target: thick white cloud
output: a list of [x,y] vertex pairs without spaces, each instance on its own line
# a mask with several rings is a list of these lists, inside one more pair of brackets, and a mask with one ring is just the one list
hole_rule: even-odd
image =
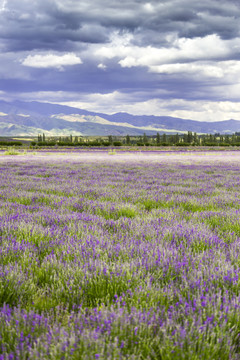
[[126,95],[115,93],[111,94],[107,94],[104,99],[100,94],[92,94],[88,97],[85,97],[83,101],[67,102],[62,103],[62,104],[86,109],[92,111],[96,111],[106,113],[126,112],[137,115],[153,115],[177,117],[199,121],[211,121],[209,122],[228,120],[232,118],[240,121],[240,104],[232,102],[220,102],[200,101],[200,100],[193,102],[181,99],[165,100],[153,99],[140,102],[133,102],[129,103]]
[[100,69],[105,70],[107,67],[105,64],[101,63],[100,64],[99,63],[97,67]]
[[240,48],[240,39],[238,38],[231,40],[223,40],[218,35],[214,34],[201,38],[195,38],[191,39],[187,38],[177,38],[167,47],[161,47],[159,48],[151,46],[135,46],[131,45],[131,36],[125,34],[124,36],[120,35],[113,38],[110,44],[98,48],[95,52],[95,56],[109,59],[116,58],[120,58],[119,63],[122,67],[127,67],[146,66],[148,67],[167,64],[172,64],[187,61],[191,61],[223,59],[227,59],[229,56],[239,52]]
[[71,53],[67,53],[63,55],[47,54],[28,55],[23,61],[22,59],[22,64],[29,67],[42,68],[56,68],[59,70],[63,70],[65,66],[67,66],[81,64],[82,62],[81,58],[76,55],[77,54]]
[[218,78],[222,78],[224,75],[224,71],[219,67],[214,64],[207,64],[201,63],[203,64],[195,63],[178,63],[174,64],[170,64],[155,66],[151,66],[150,69],[151,72],[165,74],[181,74],[183,77],[187,75],[193,76],[199,78],[203,76],[208,77]]
[[[238,55],[240,48],[240,38],[228,40],[224,40],[215,34],[209,35],[203,38],[192,38],[194,39],[168,37],[169,46],[159,48],[151,46],[144,47],[140,46],[132,46],[132,37],[128,34],[115,34],[110,43],[103,46],[97,45],[92,52],[92,56],[99,58],[104,62],[104,60],[116,62],[123,68],[129,68],[146,67],[149,72],[165,75],[169,75],[178,79],[190,79],[202,82],[209,79],[211,81],[215,79],[221,81],[218,86],[223,86],[223,84],[231,84],[235,86],[236,81],[240,81],[240,60],[228,60]],[[210,83],[204,85],[212,86]]]
[[182,110],[178,109],[171,112],[171,116],[194,119],[200,121],[212,121],[210,122],[218,121],[227,120],[231,119],[240,120],[240,104],[238,103],[226,101],[214,102],[202,101],[198,101],[194,102],[184,101],[187,108]]
[[182,77],[189,76],[196,79],[211,78],[222,79],[226,82],[235,82],[237,79],[240,80],[240,61],[234,60],[230,60],[228,61],[222,61],[218,62],[210,61],[203,61],[186,63],[164,64],[166,65],[151,66],[149,67],[150,71],[154,73],[167,74],[171,75],[172,74],[180,74]]
[[85,109],[92,111],[96,111],[110,114],[122,111],[137,115],[150,115],[169,116],[195,120],[200,121],[211,121],[209,122],[228,120],[232,118],[240,121],[240,103],[228,101],[211,101],[201,100],[191,101],[180,99],[170,99],[164,100],[155,98],[144,101],[137,101],[136,98],[139,95],[133,96],[114,91],[113,93],[103,94],[93,94],[81,96],[81,101],[70,101],[62,102],[62,104]]
[[146,12],[147,13],[151,13],[149,14],[154,13],[154,6],[150,3],[149,2],[144,4],[143,3],[143,8]]
[[0,12],[2,12],[6,10],[7,2],[7,0],[2,0],[2,3],[0,3]]

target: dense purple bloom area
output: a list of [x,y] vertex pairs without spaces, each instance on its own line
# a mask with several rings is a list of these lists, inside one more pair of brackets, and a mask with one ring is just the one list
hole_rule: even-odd
[[240,154],[236,152],[166,152],[130,153],[110,155],[106,152],[91,152],[6,156],[0,158],[0,359],[163,359],[239,359],[240,353],[239,333],[240,297],[240,222]]

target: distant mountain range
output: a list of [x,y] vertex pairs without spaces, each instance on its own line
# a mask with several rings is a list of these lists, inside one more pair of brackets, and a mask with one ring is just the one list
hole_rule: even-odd
[[236,120],[231,120],[212,122],[201,122],[197,121],[165,116],[148,116],[144,115],[138,116],[122,112],[111,115],[100,113],[91,112],[71,107],[48,103],[15,101],[11,102],[0,101],[0,136],[35,136],[44,132],[46,136],[55,135],[55,136],[74,135],[95,136],[113,135],[117,136],[126,135],[141,135],[145,133],[149,135],[166,133],[167,134],[183,133],[187,131],[197,132],[198,134],[205,133],[212,133],[230,134],[236,132],[240,132],[240,121]]

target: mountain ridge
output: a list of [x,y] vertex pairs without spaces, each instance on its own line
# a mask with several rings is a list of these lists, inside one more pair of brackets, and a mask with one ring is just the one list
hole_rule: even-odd
[[169,134],[182,133],[189,131],[195,132],[200,134],[211,133],[215,133],[230,134],[236,132],[240,132],[240,121],[234,119],[212,122],[202,122],[194,120],[168,116],[144,115],[134,115],[124,112],[120,112],[113,114],[106,114],[99,112],[94,112],[64,105],[36,101],[26,102],[17,100],[12,102],[7,102],[0,99],[0,136],[22,136],[27,135],[36,136],[39,132],[43,132],[47,135],[54,135],[58,136],[63,135],[103,136],[112,135],[119,136],[132,135],[143,135],[144,132],[148,135],[154,135],[156,132]]

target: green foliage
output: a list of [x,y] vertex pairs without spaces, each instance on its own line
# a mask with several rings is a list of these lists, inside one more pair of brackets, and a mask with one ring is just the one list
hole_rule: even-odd
[[107,210],[103,209],[100,209],[100,208],[95,211],[96,213],[97,214],[103,216],[106,220],[111,219],[112,219],[116,220],[122,217],[129,218],[135,218],[137,215],[137,213],[135,209],[130,207],[120,207],[122,208],[117,208],[113,210],[111,209]]
[[109,151],[108,154],[109,155],[116,155],[117,153],[115,149],[113,149]]
[[121,146],[122,144],[122,142],[120,141],[113,141],[113,145],[116,146]]
[[9,146],[11,147],[16,146],[20,146],[24,145],[20,142],[16,141],[0,141],[0,146]]
[[107,305],[112,303],[123,293],[130,289],[135,287],[137,283],[137,279],[132,280],[125,276],[103,275],[99,275],[91,279],[91,281],[83,287],[84,299],[85,306],[91,307],[95,307],[102,304]]
[[[74,136],[46,137],[44,133],[41,135],[39,134],[36,141],[29,142],[30,146],[51,147],[55,146],[66,147],[101,147],[114,146],[119,147],[124,145],[129,146],[173,146],[185,147],[190,146],[202,146],[213,147],[222,146],[220,147],[240,146],[240,135],[237,133],[230,135],[222,135],[218,133],[214,134],[203,134],[199,135],[195,132],[188,131],[180,134],[167,134],[165,133],[161,134],[158,132],[154,135],[149,135],[145,133],[141,136],[134,135],[118,136],[113,135],[103,136],[89,136],[85,137],[81,136]],[[9,138],[9,141],[0,141],[0,146],[22,146],[22,143]]]
[[190,144],[188,143],[183,142],[175,144],[175,146],[182,147],[190,146]]
[[145,210],[150,211],[153,209],[164,208],[170,208],[174,206],[174,203],[171,201],[165,201],[167,202],[161,201],[157,201],[150,199],[146,199],[139,203],[142,204],[144,206]]
[[6,155],[20,155],[21,153],[14,148],[15,147],[11,147],[3,153]]

